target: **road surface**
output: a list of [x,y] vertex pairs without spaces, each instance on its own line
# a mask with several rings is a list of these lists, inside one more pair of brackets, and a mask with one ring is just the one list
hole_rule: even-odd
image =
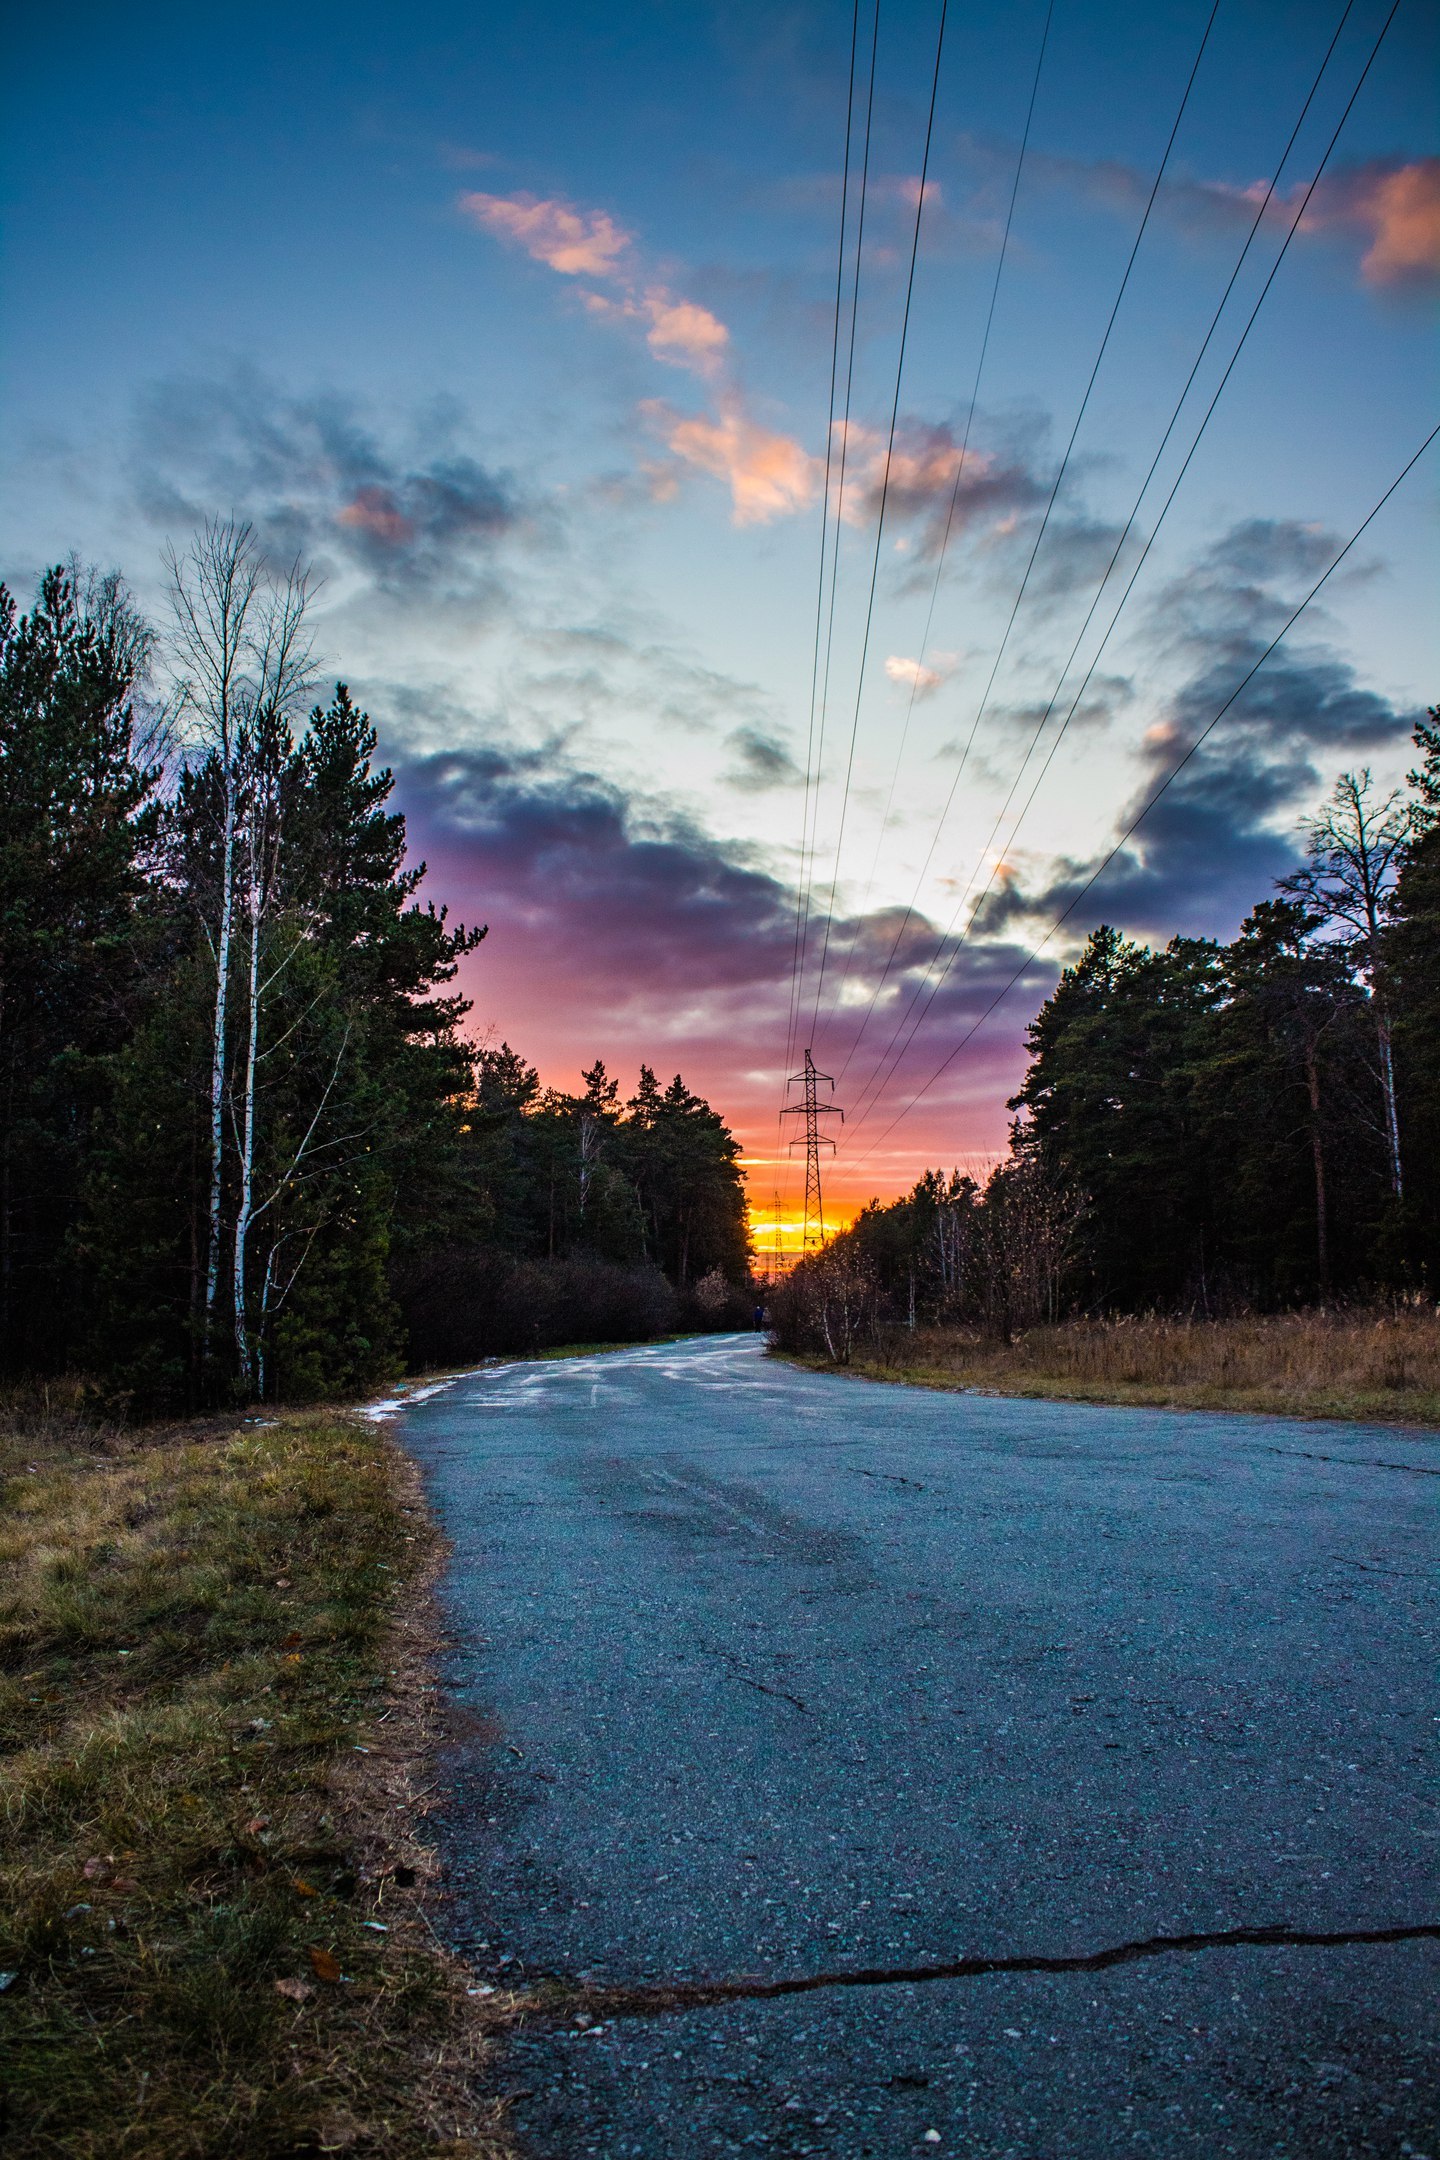
[[[1390,1428],[1101,1408],[946,1394],[793,1371],[746,1337],[484,1369],[408,1408],[400,1425],[454,1548],[447,1583],[455,1694],[475,1713],[452,1758],[444,1831],[450,1935],[486,1981],[816,1980],[805,1992],[584,2023],[585,2011],[523,2030],[497,2073],[532,2160],[949,2153],[981,2160],[1109,2160],[1110,2155],[1440,2156],[1440,1826],[1434,1781],[1434,1530],[1440,1443]],[[1104,1968],[920,1977],[963,1958],[1050,1958],[1278,1926],[1334,1936],[1431,1926],[1428,1939],[1161,1950]]]

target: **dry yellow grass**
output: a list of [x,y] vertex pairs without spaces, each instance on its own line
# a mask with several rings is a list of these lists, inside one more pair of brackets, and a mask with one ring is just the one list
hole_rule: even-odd
[[856,1357],[851,1369],[875,1377],[945,1388],[971,1388],[1013,1395],[1165,1407],[1265,1412],[1289,1416],[1440,1426],[1440,1317],[1431,1306],[1385,1311],[1320,1311],[1206,1321],[1150,1317],[1068,1323],[1033,1329],[1008,1346],[960,1329],[899,1330],[877,1353]]
[[0,1419],[0,1974],[0,2143],[19,2160],[265,2160],[320,2151],[498,2160],[505,2150],[492,2111],[466,2090],[481,2044],[462,1969],[438,1949],[418,1900],[431,1864],[410,1769],[433,1702],[415,1622],[435,1544],[403,1460],[375,1428],[344,1414],[306,1413],[126,1438],[41,1404]]

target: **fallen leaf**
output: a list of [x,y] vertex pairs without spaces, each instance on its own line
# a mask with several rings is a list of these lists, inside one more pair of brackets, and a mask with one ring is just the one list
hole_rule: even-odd
[[83,1865],[82,1873],[85,1880],[94,1881],[106,1879],[115,1865],[115,1855],[89,1857]]
[[329,1984],[339,1983],[342,1976],[340,1963],[331,1951],[321,1946],[311,1946],[309,1950],[309,1958],[312,1969],[318,1979]]
[[298,1895],[305,1898],[314,1897],[319,1894],[317,1889],[304,1878],[296,1877],[292,1879],[292,1887]]
[[297,1631],[292,1631],[282,1640],[281,1647],[288,1650],[298,1647],[302,1641],[302,1635]]
[[300,1978],[282,1978],[274,1982],[275,1991],[287,1999],[300,2003],[308,1999],[315,1992],[312,1984]]
[[258,1815],[249,1819],[244,1826],[244,1834],[253,1837],[257,1837],[264,1831],[270,1827],[271,1818],[264,1815]]
[[133,1893],[139,1890],[139,1884],[135,1879],[118,1875],[112,1878],[110,1887],[121,1893]]

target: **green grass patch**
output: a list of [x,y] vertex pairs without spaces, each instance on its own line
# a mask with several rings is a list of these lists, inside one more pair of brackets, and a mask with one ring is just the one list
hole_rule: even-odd
[[368,1764],[397,1685],[397,1618],[419,1596],[434,1546],[426,1518],[385,1435],[356,1418],[320,1411],[134,1437],[93,1431],[74,1416],[13,1412],[0,1430],[0,1744],[4,1805],[0,1834],[0,2133],[7,2155],[75,2160],[249,2160],[319,2152],[500,2155],[504,2147],[466,2114],[455,2072],[476,2053],[463,1974],[426,1936],[395,1810],[395,1766],[387,1819]]

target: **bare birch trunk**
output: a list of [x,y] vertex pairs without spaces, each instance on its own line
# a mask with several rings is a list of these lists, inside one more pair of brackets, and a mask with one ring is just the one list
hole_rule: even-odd
[[260,1007],[261,889],[257,867],[252,861],[249,914],[250,942],[248,979],[249,996],[239,1171],[239,1187],[234,1235],[233,1271],[234,1333],[241,1383],[248,1395],[254,1385],[254,1355],[248,1323],[247,1246],[252,1213],[256,1120],[256,1074]]
[[209,1232],[204,1309],[204,1337],[207,1353],[211,1343],[218,1292],[222,1234],[223,1173],[223,1123],[231,946],[233,941],[235,828],[235,779],[232,756],[226,753],[225,816],[222,855],[222,890],[216,952],[217,985],[214,1011],[210,1095],[210,1132],[211,1166],[209,1202]]
[[1380,1077],[1384,1107],[1387,1149],[1392,1190],[1397,1200],[1403,1200],[1404,1190],[1391,1031],[1388,1016],[1381,996],[1377,993],[1375,997],[1376,1024],[1380,1063]]

